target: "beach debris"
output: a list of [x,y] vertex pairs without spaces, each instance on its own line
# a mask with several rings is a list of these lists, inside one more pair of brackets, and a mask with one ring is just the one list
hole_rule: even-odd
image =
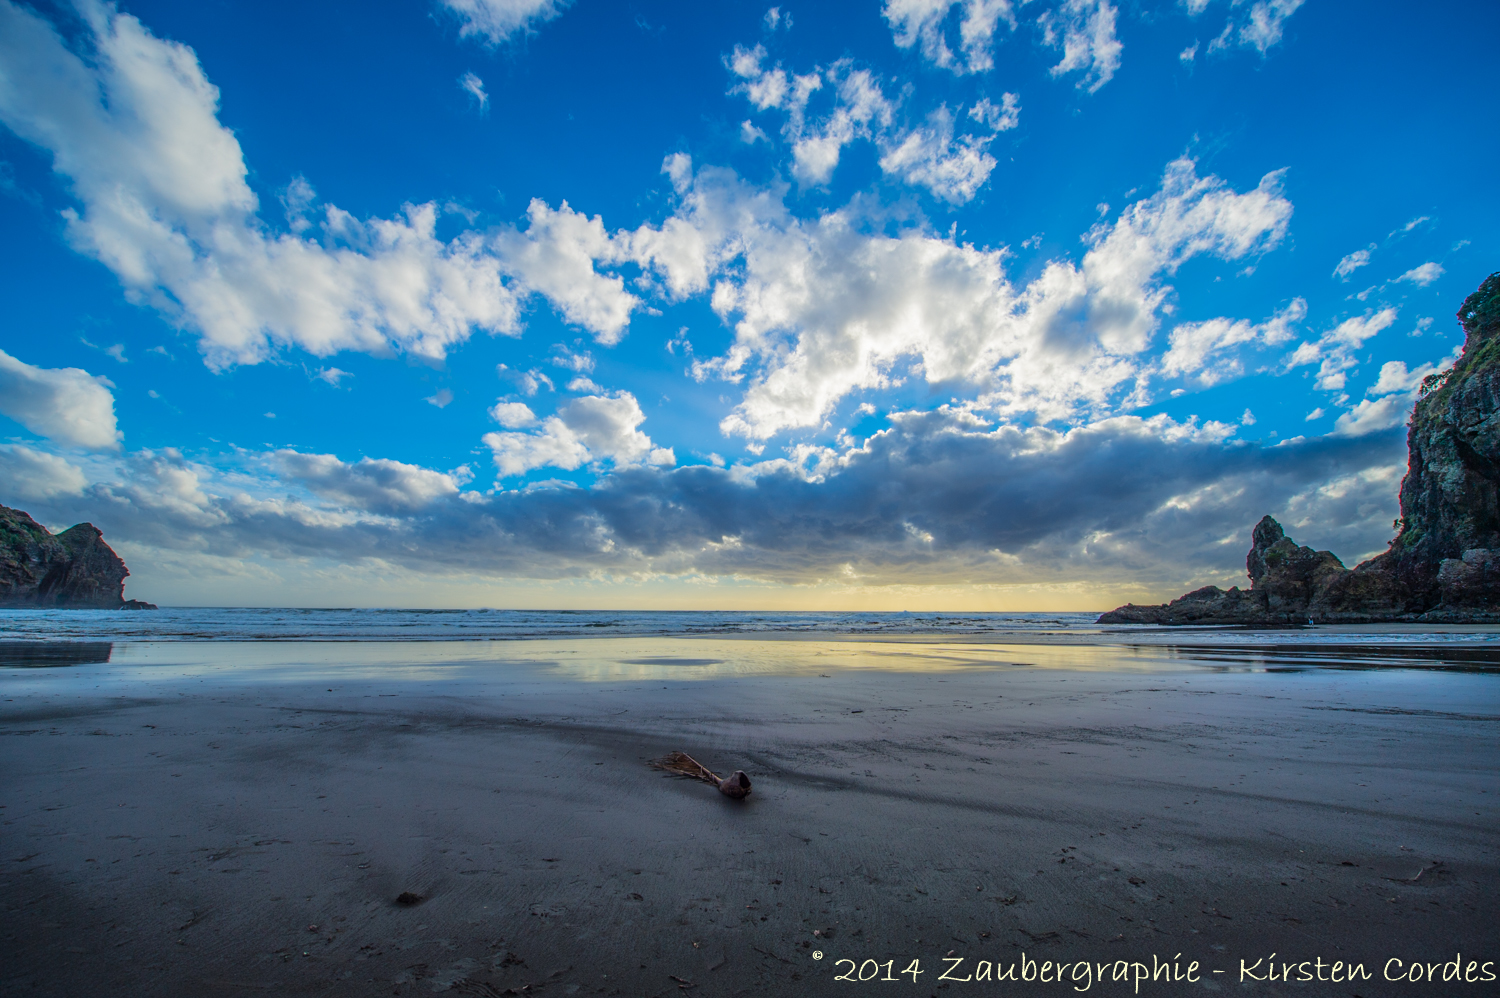
[[664,771],[715,785],[725,795],[735,799],[742,799],[750,794],[752,783],[743,771],[736,770],[728,776],[721,778],[685,753],[679,751],[675,751],[662,758],[651,761],[650,766]]
[[398,905],[407,906],[415,906],[426,900],[425,896],[407,891],[403,891],[396,897],[395,901]]

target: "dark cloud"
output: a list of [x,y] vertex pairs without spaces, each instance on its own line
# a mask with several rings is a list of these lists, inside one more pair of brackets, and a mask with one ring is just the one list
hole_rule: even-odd
[[1389,539],[1404,448],[1397,431],[1356,438],[1321,437],[1271,447],[1225,439],[1222,431],[1122,416],[1063,433],[1043,428],[987,427],[965,412],[941,411],[893,416],[893,426],[853,452],[810,452],[805,463],[771,462],[752,469],[630,467],[606,476],[593,487],[545,486],[488,495],[449,492],[417,469],[276,454],[277,461],[324,497],[235,493],[175,452],[137,452],[120,465],[121,479],[43,502],[37,511],[51,522],[91,519],[113,539],[227,557],[315,558],[350,564],[375,559],[423,572],[542,578],[694,572],[788,582],[841,578],[868,583],[1131,581],[1171,588],[1186,580],[1237,576],[1252,523],[1267,511],[1284,518],[1294,537],[1352,559],[1382,548]]

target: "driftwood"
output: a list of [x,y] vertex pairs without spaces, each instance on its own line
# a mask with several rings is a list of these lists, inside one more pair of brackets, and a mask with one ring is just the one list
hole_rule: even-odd
[[660,759],[651,761],[651,766],[676,775],[699,780],[714,785],[725,795],[735,799],[741,799],[749,795],[751,788],[751,782],[744,772],[737,770],[728,776],[721,778],[683,752],[675,751]]

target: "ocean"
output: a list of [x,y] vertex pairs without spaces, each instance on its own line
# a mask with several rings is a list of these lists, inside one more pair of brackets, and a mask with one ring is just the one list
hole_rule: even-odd
[[907,637],[1129,644],[1331,645],[1354,644],[1457,644],[1500,647],[1500,628],[1475,625],[1340,625],[1285,629],[1245,629],[1218,626],[1165,628],[1148,625],[1098,625],[1096,612],[958,613],[805,611],[602,611],[470,609],[248,608],[165,607],[155,611],[54,610],[0,610],[0,641],[402,641],[505,641],[601,637],[716,637],[785,635],[815,637]]

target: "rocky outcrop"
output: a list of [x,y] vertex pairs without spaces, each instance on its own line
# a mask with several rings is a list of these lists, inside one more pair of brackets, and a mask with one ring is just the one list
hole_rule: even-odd
[[101,530],[86,522],[54,535],[22,511],[0,506],[0,607],[155,609],[152,604],[123,599],[124,579],[130,574],[125,564],[103,540]]
[[1345,623],[1391,621],[1452,622],[1500,622],[1500,272],[1496,272],[1465,300],[1457,314],[1467,335],[1463,355],[1450,371],[1425,379],[1409,425],[1409,470],[1401,485],[1399,531],[1387,552],[1349,570],[1331,553],[1298,546],[1269,515],[1254,527],[1247,566],[1251,589],[1205,587],[1162,606],[1124,606],[1099,617],[1101,623],[1289,625],[1303,623]]

